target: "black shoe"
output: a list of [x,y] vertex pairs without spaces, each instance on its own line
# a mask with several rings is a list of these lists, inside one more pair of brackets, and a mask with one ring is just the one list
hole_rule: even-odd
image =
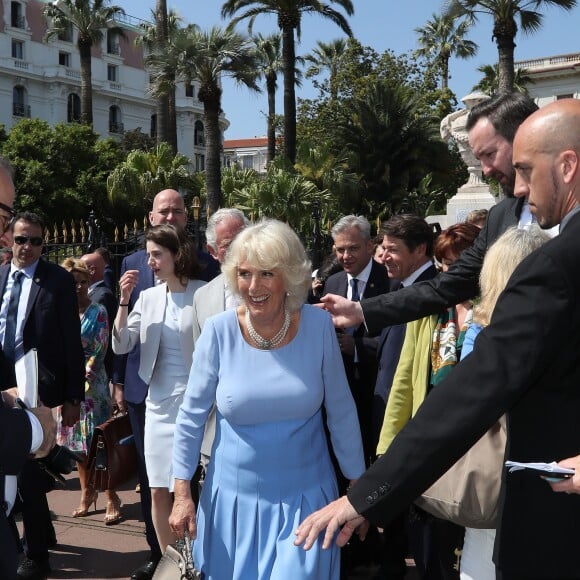
[[40,562],[25,558],[18,567],[17,574],[17,580],[45,580],[51,571],[48,559]]
[[131,580],[151,580],[157,566],[159,562],[160,558],[156,558],[150,557],[144,564],[132,572],[131,576]]

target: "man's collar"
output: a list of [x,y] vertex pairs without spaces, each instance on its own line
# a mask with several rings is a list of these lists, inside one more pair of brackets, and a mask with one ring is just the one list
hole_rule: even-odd
[[20,268],[15,265],[14,262],[11,262],[10,275],[12,275],[16,271],[20,271],[24,273],[28,278],[33,278],[38,265],[40,260],[38,259],[30,265],[23,268]]
[[368,263],[362,271],[358,275],[354,276],[347,272],[347,278],[349,285],[351,279],[354,278],[365,283],[366,284],[371,273],[372,267],[373,258],[371,257]]
[[580,210],[580,205],[578,205],[572,209],[562,220],[560,224],[560,233],[562,232],[565,227],[569,222],[575,214],[576,215]]
[[405,287],[412,285],[420,276],[424,272],[428,269],[433,265],[432,261],[429,258],[423,265],[418,268],[406,278],[400,282]]

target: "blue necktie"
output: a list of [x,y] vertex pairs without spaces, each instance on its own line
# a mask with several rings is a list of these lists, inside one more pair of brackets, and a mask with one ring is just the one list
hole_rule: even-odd
[[22,281],[23,273],[20,271],[16,271],[13,276],[14,280],[12,288],[6,316],[6,323],[4,337],[3,352],[6,358],[13,362],[15,358],[15,344],[17,321],[18,309],[22,286]]
[[360,297],[358,287],[358,280],[355,278],[351,278],[350,282],[351,288],[351,300],[356,302],[360,302]]

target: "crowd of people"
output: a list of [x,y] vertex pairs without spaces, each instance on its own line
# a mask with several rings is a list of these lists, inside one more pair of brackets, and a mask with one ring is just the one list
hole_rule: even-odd
[[[88,477],[86,459],[95,427],[116,411],[129,414],[137,455],[141,507],[150,554],[142,566],[126,573],[134,580],[150,580],[167,546],[188,535],[195,565],[206,580],[343,579],[359,564],[372,565],[373,580],[404,579],[410,555],[420,578],[474,580],[580,578],[575,560],[576,510],[580,505],[579,337],[576,332],[580,279],[576,265],[580,206],[580,101],[564,99],[540,109],[527,96],[506,93],[472,107],[467,123],[470,145],[485,174],[500,184],[506,197],[488,212],[475,211],[465,221],[438,232],[421,217],[402,213],[386,220],[373,238],[369,221],[360,215],[343,216],[332,228],[333,252],[314,273],[303,244],[289,225],[268,218],[251,225],[239,209],[222,208],[208,219],[207,254],[196,250],[185,230],[187,216],[181,194],[163,189],[154,199],[143,249],[125,258],[116,284],[103,250],[52,265],[42,260],[43,224],[36,214],[13,212],[14,190],[9,166],[0,162],[0,242],[12,250],[12,259],[0,267],[0,321],[2,401],[0,405],[0,578],[34,580],[50,575],[49,551],[57,542],[45,497],[52,484],[37,463],[57,442],[76,452],[81,495],[73,517],[87,516],[99,496]],[[554,461],[579,472],[557,482],[528,471],[501,474],[498,521],[480,528],[431,514],[415,501],[500,420],[508,432],[504,459],[527,462]],[[37,349],[39,365],[39,407],[16,409],[15,362],[30,349]],[[107,489],[104,521],[110,525],[122,520],[122,506],[115,489]],[[16,536],[11,514],[22,512],[23,539]]]

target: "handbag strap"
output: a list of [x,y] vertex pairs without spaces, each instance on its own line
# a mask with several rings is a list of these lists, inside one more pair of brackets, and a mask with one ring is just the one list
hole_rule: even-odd
[[185,570],[182,570],[182,579],[189,580],[194,578],[194,566],[190,539],[189,534],[186,529],[183,539],[176,540],[175,546],[182,556],[184,560]]

